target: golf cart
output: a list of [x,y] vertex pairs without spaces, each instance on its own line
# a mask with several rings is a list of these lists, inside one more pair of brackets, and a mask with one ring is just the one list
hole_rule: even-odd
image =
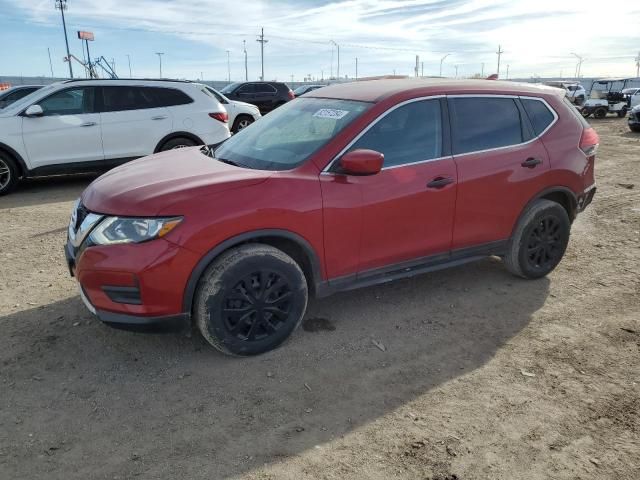
[[585,102],[581,110],[582,116],[586,118],[593,114],[596,119],[605,118],[608,113],[616,113],[620,118],[625,117],[630,107],[629,102],[629,96],[621,92],[631,79],[621,78],[606,78],[593,81],[589,97]]

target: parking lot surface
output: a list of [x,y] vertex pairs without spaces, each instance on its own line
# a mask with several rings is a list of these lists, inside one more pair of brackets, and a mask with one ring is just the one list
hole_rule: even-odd
[[195,334],[137,334],[104,327],[83,307],[64,261],[63,248],[71,204],[92,179],[88,176],[33,180],[0,201],[0,479],[248,478],[253,479],[636,479],[640,477],[640,135],[629,132],[623,119],[592,120],[602,142],[596,165],[598,192],[593,203],[574,223],[569,249],[561,265],[547,278],[531,282],[510,276],[496,258],[391,284],[354,291],[311,302],[302,328],[280,349],[256,358],[236,359],[222,356]]

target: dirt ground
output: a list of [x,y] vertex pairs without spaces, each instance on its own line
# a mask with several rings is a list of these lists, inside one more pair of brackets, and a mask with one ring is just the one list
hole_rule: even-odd
[[235,359],[219,355],[197,335],[129,333],[102,326],[82,305],[63,258],[65,231],[72,203],[92,178],[80,177],[30,182],[0,201],[0,479],[353,479],[630,479],[640,479],[640,135],[629,133],[623,119],[591,120],[603,140],[597,163],[598,192],[593,205],[574,223],[570,246],[563,262],[549,278],[530,282],[509,276],[497,258],[392,284],[345,293],[311,303],[304,325],[283,348],[257,358]]

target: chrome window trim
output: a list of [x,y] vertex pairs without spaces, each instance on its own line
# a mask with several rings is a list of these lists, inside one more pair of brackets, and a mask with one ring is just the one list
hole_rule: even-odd
[[[437,95],[413,98],[402,102],[395,105],[383,112],[370,123],[336,155],[334,157],[321,172],[321,174],[332,175],[336,173],[329,171],[335,162],[355,143],[375,125],[386,116],[398,108],[414,102],[422,101],[426,100],[446,98],[446,95]],[[413,162],[410,164],[405,164],[386,167],[383,167],[382,170],[404,166],[439,160],[446,158],[450,158],[450,156],[445,157],[440,157],[421,161]]]
[[337,154],[320,173],[322,175],[334,175],[336,172],[330,172],[331,168],[336,161],[373,126],[388,114],[400,107],[413,102],[434,99],[447,98],[504,98],[533,100],[542,102],[551,112],[555,119],[549,124],[545,130],[538,135],[525,142],[494,148],[441,157],[386,167],[382,167],[382,171],[397,168],[425,163],[435,161],[500,150],[527,145],[537,140],[556,124],[559,118],[557,113],[545,99],[538,97],[519,95],[493,94],[458,94],[448,95],[442,94],[437,95],[413,98],[395,105],[382,113],[375,119]]

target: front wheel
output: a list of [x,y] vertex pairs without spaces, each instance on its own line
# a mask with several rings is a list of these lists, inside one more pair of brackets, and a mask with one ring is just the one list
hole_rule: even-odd
[[560,263],[568,244],[570,233],[570,222],[569,217],[564,207],[557,203],[549,200],[538,200],[527,210],[519,221],[509,243],[504,260],[507,270],[516,275],[528,279],[534,279],[542,277],[551,272]]
[[17,185],[19,171],[17,166],[13,159],[0,150],[0,196],[8,193]]
[[596,119],[601,119],[605,118],[608,112],[608,109],[605,107],[598,107],[594,112],[594,114],[593,114]]
[[580,112],[583,118],[588,118],[592,114],[592,110],[590,108],[584,107],[580,110]]
[[240,356],[257,355],[274,349],[283,343],[300,324],[307,306],[308,290],[306,279],[299,265],[290,257],[280,250],[264,244],[246,244],[223,253],[219,258],[206,269],[199,282],[195,299],[194,314],[200,332],[209,343],[223,353]]
[[239,115],[235,120],[232,128],[232,132],[235,133],[245,128],[255,121],[254,120],[252,116],[246,115]]

